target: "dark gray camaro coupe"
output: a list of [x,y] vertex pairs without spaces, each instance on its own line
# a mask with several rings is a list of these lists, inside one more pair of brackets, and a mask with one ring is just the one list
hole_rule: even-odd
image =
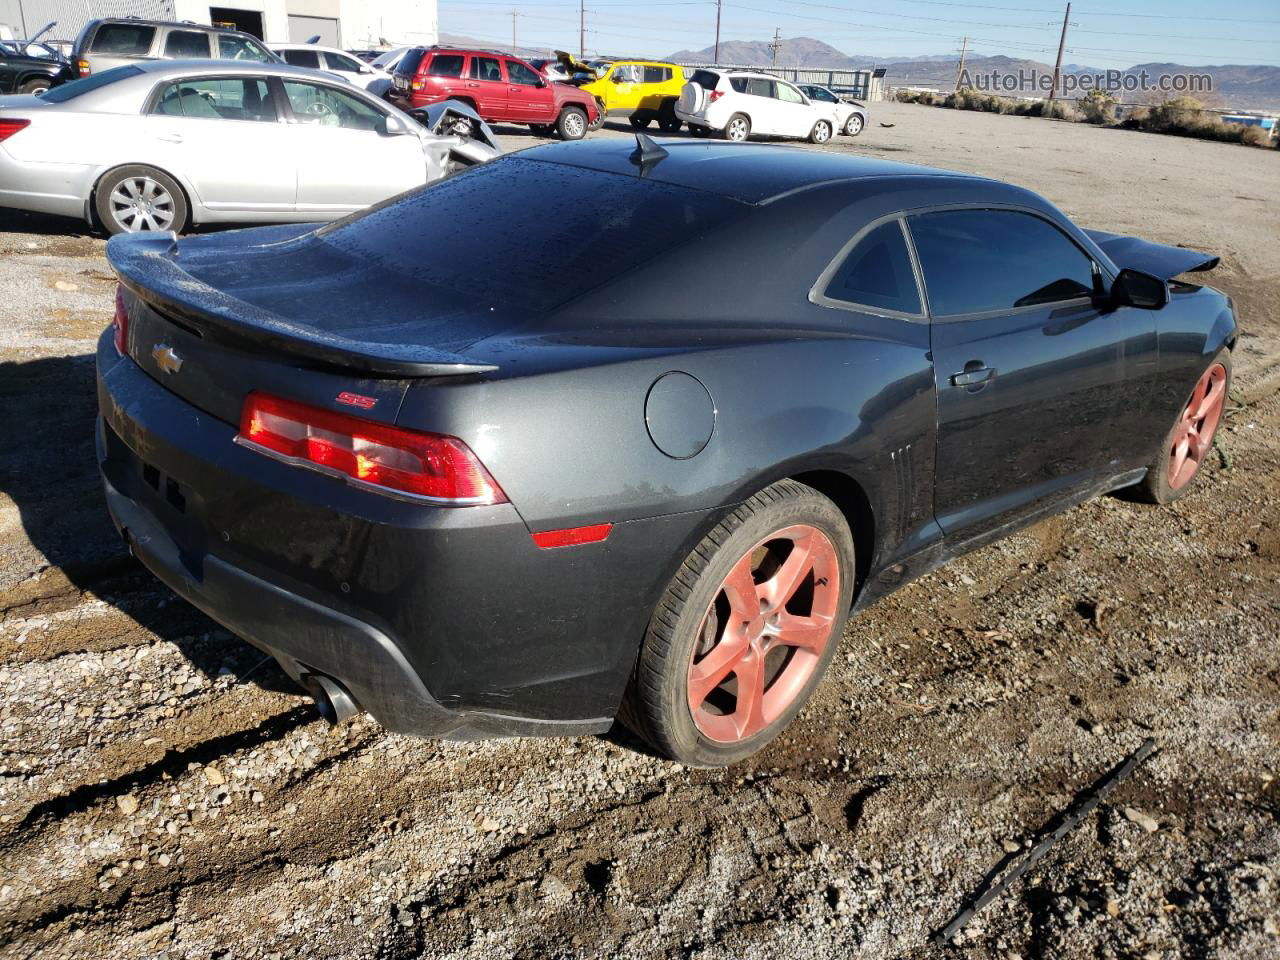
[[99,457],[111,514],[136,556],[179,594],[279,660],[332,718],[367,708],[391,731],[455,737],[602,732],[618,715],[659,749],[688,764],[727,764],[760,749],[797,713],[822,677],[850,614],[952,557],[1089,497],[1127,486],[1156,503],[1184,494],[1209,450],[1228,388],[1237,324],[1227,296],[1172,278],[1217,263],[1207,254],[1079,229],[1043,198],[1004,183],[931,169],[774,146],[642,141],[549,145],[499,159],[326,227],[270,227],[175,240],[160,234],[114,237],[107,252],[121,283],[115,322],[99,343]]

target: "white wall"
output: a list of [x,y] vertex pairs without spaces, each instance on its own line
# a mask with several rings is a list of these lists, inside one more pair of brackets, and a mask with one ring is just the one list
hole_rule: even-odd
[[210,5],[262,12],[267,42],[275,43],[289,42],[288,14],[335,18],[340,22],[342,45],[348,48],[380,47],[384,38],[390,45],[411,44],[431,45],[438,40],[437,0],[226,0],[212,4],[205,0],[175,0],[176,18],[208,23]]

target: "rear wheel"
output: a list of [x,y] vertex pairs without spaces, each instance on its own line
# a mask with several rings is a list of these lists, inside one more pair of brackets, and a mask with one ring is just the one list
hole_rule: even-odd
[[744,114],[734,114],[727,123],[723,133],[725,139],[736,142],[746,141],[749,137],[751,132],[751,122]]
[[682,126],[682,122],[675,114],[676,100],[668,100],[664,101],[658,113],[658,121],[660,129],[665,132],[670,133],[678,132]]
[[827,120],[818,120],[815,124],[809,137],[810,142],[816,144],[820,144],[830,141],[832,134],[832,126]]
[[99,181],[95,194],[95,210],[104,228],[111,234],[171,230],[179,234],[186,228],[189,214],[186,198],[180,186],[164,172],[145,165],[129,165],[110,171]]
[[1214,438],[1225,408],[1231,381],[1231,354],[1225,348],[1213,359],[1197,381],[1185,405],[1148,467],[1146,477],[1133,489],[1136,495],[1147,502],[1165,504],[1184,496],[1191,488],[1201,466],[1212,450]]
[[631,126],[635,129],[644,129],[648,128],[652,120],[652,116],[646,111],[637,111],[628,118]]
[[556,130],[561,139],[568,141],[583,139],[587,131],[588,125],[586,112],[580,107],[570,106],[563,109],[556,124]]
[[598,129],[604,124],[606,117],[606,108],[604,102],[596,97],[597,111],[596,121],[590,123],[588,129],[593,131]]
[[860,113],[852,113],[845,124],[844,133],[849,136],[856,136],[860,134],[864,126],[864,120]]
[[47,79],[39,78],[29,80],[20,85],[17,92],[21,94],[34,95],[42,94],[51,88],[51,82]]
[[654,612],[620,717],[658,749],[680,762],[696,766],[718,766],[736,762],[759,750],[776,736],[805,704],[834,654],[849,611],[853,586],[854,544],[841,510],[814,489],[790,480],[777,482],[746,501],[708,534],[681,565]]
[[711,131],[708,127],[690,123],[688,127],[689,132],[693,137],[704,138],[710,135]]

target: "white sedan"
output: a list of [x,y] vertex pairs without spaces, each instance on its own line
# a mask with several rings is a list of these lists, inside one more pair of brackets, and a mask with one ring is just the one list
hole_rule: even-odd
[[826,143],[840,128],[835,105],[810,100],[795,85],[771,75],[741,70],[699,69],[693,71],[683,89],[675,110],[677,118],[687,123],[693,136],[704,136],[716,131],[732,141],[744,141],[754,134],[808,139],[815,143]]
[[[391,105],[342,81],[288,65],[243,62],[159,60],[119,67],[56,87],[41,96],[0,96],[0,206],[82,218],[113,233],[153,230],[181,231],[194,224],[218,222],[308,222],[334,219],[446,175],[457,166],[484,162],[501,154],[490,131],[471,110],[451,101],[432,107],[427,127]],[[449,111],[456,107],[473,120],[463,134]]]

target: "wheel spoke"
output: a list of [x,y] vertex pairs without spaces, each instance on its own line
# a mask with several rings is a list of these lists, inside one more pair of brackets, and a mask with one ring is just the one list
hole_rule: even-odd
[[709,694],[721,684],[730,673],[735,671],[744,655],[749,649],[749,643],[744,632],[740,629],[727,630],[723,637],[702,660],[692,666],[689,672],[688,686],[690,706],[695,709],[703,703]]
[[779,618],[777,626],[778,632],[776,639],[778,643],[818,653],[824,649],[832,628],[832,619],[822,615],[804,617],[784,613]]
[[783,565],[772,578],[761,586],[761,593],[768,602],[770,609],[775,609],[783,606],[790,600],[805,577],[813,567],[814,557],[810,537],[793,539],[793,546]]
[[1171,477],[1175,479],[1178,478],[1185,466],[1188,457],[1190,445],[1188,441],[1185,437],[1174,445],[1172,454]]
[[111,194],[110,199],[113,204],[122,205],[130,205],[134,202],[122,189],[123,185],[119,185]]
[[1225,383],[1223,379],[1214,378],[1209,382],[1208,387],[1200,401],[1195,407],[1191,417],[1198,422],[1207,419],[1217,406],[1222,402],[1225,390]]
[[131,200],[136,200],[139,195],[137,181],[131,179],[127,179],[121,182],[120,187]]
[[734,617],[743,621],[751,621],[760,614],[759,588],[754,582],[752,574],[752,556],[749,552],[738,561],[725,579],[722,588],[728,599]]
[[736,705],[732,716],[739,738],[745,738],[753,735],[763,729],[766,725],[763,713],[764,687],[765,678],[764,659],[759,653],[752,651],[748,656],[744,656],[739,662],[734,672],[737,679]]

